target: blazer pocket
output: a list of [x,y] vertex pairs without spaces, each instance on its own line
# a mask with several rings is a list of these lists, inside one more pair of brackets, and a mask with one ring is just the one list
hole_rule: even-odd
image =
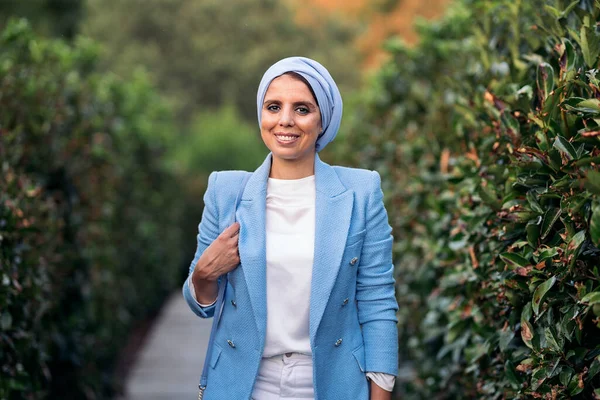
[[210,367],[214,369],[220,357],[222,350],[220,346],[215,343],[213,345],[212,355],[211,353]]
[[363,230],[355,234],[351,235],[347,237],[346,246],[347,247],[351,246],[363,240],[366,232],[366,229]]
[[359,367],[362,372],[365,372],[365,363],[364,348],[364,344],[361,344],[358,348],[352,351],[352,353],[357,362]]

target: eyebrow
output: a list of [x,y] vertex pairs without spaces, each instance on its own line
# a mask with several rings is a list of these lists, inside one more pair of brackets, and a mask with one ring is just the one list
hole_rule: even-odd
[[[298,102],[294,102],[293,105],[294,106],[304,105],[309,107],[310,108],[315,109],[317,108],[315,104],[309,101],[300,101]],[[264,101],[263,105],[275,103],[281,104],[281,101],[273,99],[268,99]]]

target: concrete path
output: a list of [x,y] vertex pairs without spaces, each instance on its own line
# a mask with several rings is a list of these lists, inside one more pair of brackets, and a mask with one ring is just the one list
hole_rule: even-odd
[[176,291],[168,300],[150,333],[145,345],[137,359],[126,383],[125,400],[189,400],[196,399],[198,394],[198,383],[202,369],[206,349],[211,329],[212,319],[202,319],[193,314],[186,304],[180,291]]

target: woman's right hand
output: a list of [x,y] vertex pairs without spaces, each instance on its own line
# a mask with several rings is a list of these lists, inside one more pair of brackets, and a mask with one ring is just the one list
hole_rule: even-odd
[[218,277],[231,271],[236,268],[240,261],[238,247],[239,230],[241,226],[236,222],[227,228],[208,246],[199,259],[192,274],[192,281],[196,293],[196,297],[199,302],[207,304],[213,302],[217,295],[218,290],[216,282]]
[[237,221],[221,233],[206,249],[199,259],[194,269],[192,279],[198,279],[212,281],[216,281],[218,277],[236,268],[240,261],[238,249],[238,239],[240,226]]

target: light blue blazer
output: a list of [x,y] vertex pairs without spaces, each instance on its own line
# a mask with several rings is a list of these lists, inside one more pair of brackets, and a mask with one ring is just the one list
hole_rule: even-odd
[[[317,155],[315,159],[316,209],[315,249],[310,298],[309,333],[312,352],[315,398],[321,400],[368,400],[369,386],[365,373],[369,371],[396,375],[398,366],[397,305],[394,288],[391,229],[384,206],[379,174],[373,171],[331,166],[321,161]],[[271,158],[270,153],[263,163],[249,178],[236,213],[236,219],[241,224],[238,243],[241,264],[230,273],[223,312],[215,337],[204,400],[250,399],[264,347],[267,315],[265,224],[267,180],[270,172]],[[224,229],[232,223],[236,199],[243,177],[249,172],[239,171],[226,171],[211,173],[204,199],[205,206],[197,237],[198,247],[190,268],[190,274],[202,253]],[[183,286],[184,297],[194,313],[203,318],[214,316],[214,306],[202,308],[193,300],[187,279]]]

